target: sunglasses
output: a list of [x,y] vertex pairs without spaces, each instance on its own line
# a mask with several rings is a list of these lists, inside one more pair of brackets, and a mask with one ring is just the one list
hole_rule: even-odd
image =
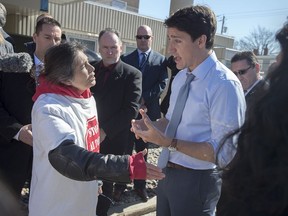
[[233,71],[233,72],[236,76],[241,75],[243,75],[247,73],[247,72],[252,66],[248,67],[247,69],[243,69],[238,71]]
[[140,40],[140,39],[144,38],[146,40],[150,39],[152,37],[149,35],[136,35],[136,38]]

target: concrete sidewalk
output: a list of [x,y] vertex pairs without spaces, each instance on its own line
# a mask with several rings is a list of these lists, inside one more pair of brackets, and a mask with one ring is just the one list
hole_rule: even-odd
[[146,202],[137,201],[132,203],[127,204],[123,204],[121,205],[116,203],[115,205],[111,205],[111,206],[108,212],[108,215],[115,216],[139,216],[152,212],[156,211],[156,201],[157,197],[155,196],[151,198]]

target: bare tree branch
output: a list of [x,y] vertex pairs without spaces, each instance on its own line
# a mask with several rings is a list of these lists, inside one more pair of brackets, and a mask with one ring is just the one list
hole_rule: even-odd
[[275,41],[274,33],[264,27],[259,26],[251,32],[250,35],[246,36],[238,41],[235,42],[235,48],[239,49],[240,50],[248,50],[256,52],[258,52],[258,55],[261,55],[273,53],[277,48]]

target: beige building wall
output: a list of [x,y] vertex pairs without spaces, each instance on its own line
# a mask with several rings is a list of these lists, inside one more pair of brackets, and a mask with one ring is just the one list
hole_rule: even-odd
[[[166,45],[166,28],[162,25],[164,21],[143,16],[139,16],[137,13],[116,9],[110,6],[107,6],[95,3],[92,4],[81,1],[82,2],[64,3],[66,4],[49,3],[49,13],[57,20],[61,23],[62,29],[65,33],[68,39],[71,38],[90,42],[90,44],[95,43],[94,49],[96,52],[98,47],[97,40],[99,32],[107,27],[111,27],[120,31],[122,39],[124,43],[124,49],[129,48],[136,47],[136,42],[135,37],[138,26],[144,24],[149,26],[153,29],[154,41],[151,47],[157,51],[164,54]],[[5,29],[10,33],[28,36],[32,36],[33,34],[36,23],[35,21],[38,14],[29,16],[21,14],[12,14],[14,13],[8,15]]]
[[[69,40],[79,40],[87,44],[89,48],[97,52],[98,50],[98,35],[100,31],[107,27],[111,27],[120,31],[122,39],[124,43],[124,51],[130,51],[136,48],[136,42],[135,37],[138,26],[145,24],[150,26],[153,30],[154,40],[152,46],[153,49],[165,55],[167,42],[166,29],[163,25],[163,20],[155,19],[149,17],[141,16],[137,13],[125,10],[121,10],[108,5],[113,1],[111,0],[97,0],[93,1],[73,0],[50,0],[49,5],[49,13],[61,23],[64,32]],[[9,6],[7,8],[8,14],[5,29],[7,32],[17,35],[32,36],[34,32],[35,22],[37,16],[43,12],[38,9],[40,1],[30,0],[24,0],[28,4],[23,6],[23,0],[3,0],[10,2],[4,4]],[[230,62],[231,50],[226,51],[223,48],[233,49],[234,38],[221,35],[216,35],[214,47],[217,51],[218,58],[224,63]],[[174,12],[180,8],[194,4],[192,0],[171,0],[170,13]],[[122,0],[132,7],[139,8],[139,0]],[[32,1],[35,2],[34,7],[30,6]],[[100,4],[105,1],[108,4]]]

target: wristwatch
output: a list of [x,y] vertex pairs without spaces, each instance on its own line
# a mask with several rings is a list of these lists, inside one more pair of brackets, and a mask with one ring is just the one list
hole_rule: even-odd
[[177,151],[177,139],[173,138],[172,142],[171,143],[168,147],[169,151],[173,152],[176,151]]

